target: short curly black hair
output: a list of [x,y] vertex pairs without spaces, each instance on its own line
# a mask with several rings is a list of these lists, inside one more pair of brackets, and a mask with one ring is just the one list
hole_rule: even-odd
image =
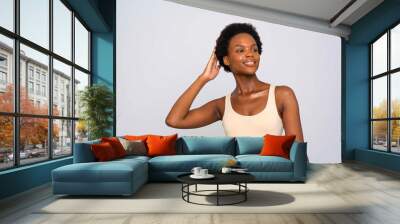
[[247,33],[251,35],[255,40],[257,45],[259,54],[263,53],[262,52],[262,43],[258,34],[255,28],[255,27],[248,23],[233,23],[229,25],[228,25],[221,31],[220,35],[216,41],[215,52],[215,53],[220,65],[223,67],[226,72],[231,72],[229,66],[225,65],[222,58],[228,54],[228,49],[229,43],[232,37],[240,33]]

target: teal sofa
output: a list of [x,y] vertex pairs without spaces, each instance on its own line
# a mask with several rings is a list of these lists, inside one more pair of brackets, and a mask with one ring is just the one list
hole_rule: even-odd
[[75,144],[73,159],[75,163],[52,170],[52,185],[54,194],[81,195],[132,195],[142,186],[148,182],[176,181],[176,177],[181,174],[190,172],[192,168],[198,166],[209,169],[210,172],[219,172],[229,159],[237,160],[239,166],[248,170],[260,182],[305,182],[307,163],[306,143],[293,142],[290,153],[290,159],[273,156],[262,156],[258,155],[263,145],[263,137],[216,137],[194,136],[185,136],[178,138],[176,145],[177,155],[152,157],[142,156],[128,156],[121,159],[104,162],[96,162],[89,145],[100,142],[92,141]]

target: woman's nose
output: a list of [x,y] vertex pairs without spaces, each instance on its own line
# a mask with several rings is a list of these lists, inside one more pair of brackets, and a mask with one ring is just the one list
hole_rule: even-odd
[[251,50],[247,50],[246,52],[246,56],[253,56],[254,52]]

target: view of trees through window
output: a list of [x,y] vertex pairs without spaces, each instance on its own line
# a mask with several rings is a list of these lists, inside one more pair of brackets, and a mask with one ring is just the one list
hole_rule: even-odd
[[[24,165],[72,155],[74,142],[87,140],[87,133],[86,126],[79,118],[79,100],[80,93],[90,82],[90,54],[90,32],[68,5],[60,0],[19,0],[19,6],[18,10],[20,24],[14,24],[14,10],[16,6],[14,0],[1,0],[0,31],[0,170],[12,168]],[[41,12],[39,16],[36,12]],[[53,15],[51,19],[48,15]]]
[[390,29],[384,34],[371,44],[370,48],[371,54],[371,111],[371,141],[372,149],[396,153],[400,153],[400,24]]

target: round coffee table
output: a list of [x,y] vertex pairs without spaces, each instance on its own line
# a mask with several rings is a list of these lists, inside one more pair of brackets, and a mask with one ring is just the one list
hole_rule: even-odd
[[[247,200],[247,193],[249,190],[246,184],[255,180],[254,176],[248,173],[226,173],[228,174],[217,173],[213,174],[215,177],[211,179],[194,179],[190,177],[191,173],[186,174],[178,175],[177,180],[183,184],[181,189],[182,193],[182,199],[187,202],[190,203],[202,205],[218,205],[216,206],[237,204]],[[216,197],[216,204],[207,204],[197,203],[189,200],[192,195],[198,196],[210,197]],[[220,203],[221,197],[229,197],[232,196],[241,196],[239,200],[229,203]],[[216,185],[216,190],[198,190],[196,186],[200,184],[201,185]],[[220,189],[220,185],[234,185],[238,186],[237,190],[228,190]],[[195,185],[195,191],[190,191],[190,186]],[[215,194],[206,194],[204,193],[215,192]]]

